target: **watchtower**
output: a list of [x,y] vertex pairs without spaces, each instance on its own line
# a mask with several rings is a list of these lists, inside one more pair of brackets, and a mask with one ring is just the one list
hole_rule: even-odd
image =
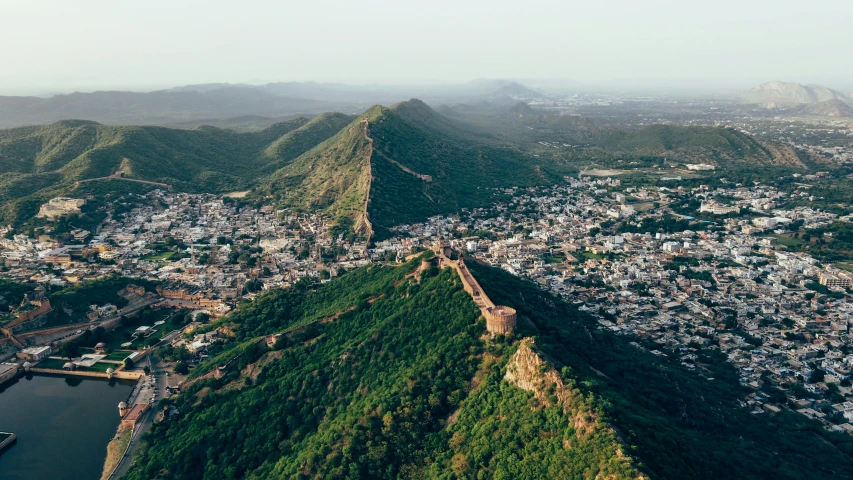
[[515,327],[517,318],[516,310],[510,307],[504,306],[495,306],[487,309],[483,312],[487,322],[487,331],[494,334],[505,334]]

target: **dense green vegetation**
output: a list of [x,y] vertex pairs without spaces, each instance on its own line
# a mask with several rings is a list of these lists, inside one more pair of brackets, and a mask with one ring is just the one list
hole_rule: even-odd
[[853,441],[845,434],[827,432],[819,425],[792,411],[755,416],[737,403],[747,391],[739,384],[737,373],[718,351],[702,350],[699,374],[682,369],[676,359],[662,359],[630,343],[635,339],[617,336],[595,328],[594,321],[573,310],[571,306],[546,296],[532,283],[521,281],[502,271],[473,264],[471,269],[494,301],[516,307],[520,313],[520,333],[535,335],[539,347],[558,365],[568,366],[577,376],[581,386],[603,400],[605,415],[629,446],[628,453],[642,462],[642,467],[654,478],[849,478],[853,473]]
[[[416,99],[385,108],[376,105],[357,118],[335,113],[321,115],[309,121],[303,118],[284,121],[259,131],[241,133],[206,126],[183,130],[155,127],[115,127],[84,121],[62,121],[49,126],[16,128],[0,132],[0,221],[19,225],[36,213],[40,204],[57,195],[87,195],[91,190],[140,189],[142,185],[114,179],[78,184],[78,180],[105,177],[122,170],[127,177],[165,183],[178,190],[194,192],[221,192],[253,189],[252,198],[272,196],[282,205],[305,210],[326,210],[340,228],[366,232],[365,205],[378,239],[384,236],[389,226],[421,220],[428,216],[488,204],[499,187],[549,184],[592,164],[645,173],[653,183],[661,176],[658,167],[697,161],[716,163],[724,175],[743,181],[815,166],[812,160],[784,146],[762,144],[732,129],[659,125],[631,129],[599,126],[580,116],[531,115],[527,109],[510,109],[491,116],[456,114],[448,119]],[[694,175],[696,181],[708,182],[704,175]],[[768,168],[757,171],[752,167],[758,163]],[[539,141],[556,142],[545,148]],[[90,224],[96,224],[99,216],[92,216]]]
[[[67,287],[54,293],[49,296],[51,303],[57,308],[71,311],[75,314],[83,314],[89,310],[90,305],[104,305],[109,303],[121,308],[129,302],[117,293],[129,284],[139,284],[140,282],[134,279],[114,276],[84,282]],[[149,282],[142,282],[143,285]]]
[[313,148],[284,168],[272,173],[264,185],[255,191],[254,195],[271,195],[285,205],[304,211],[323,210],[332,217],[335,223],[344,223],[365,234],[364,210],[368,197],[370,181],[370,170],[369,166],[370,146],[367,138],[364,124],[359,121],[354,121],[332,137]]
[[431,215],[455,211],[462,207],[483,206],[492,199],[494,187],[543,184],[557,180],[559,168],[549,162],[541,162],[519,150],[440,115],[418,100],[411,100],[388,108],[376,106],[367,111],[347,128],[271,176],[268,185],[257,192],[282,197],[285,204],[326,209],[336,219],[358,229],[364,225],[363,213],[369,190],[368,215],[378,239],[383,237],[389,227],[402,223],[420,221]]
[[[387,227],[420,220],[430,215],[453,212],[462,207],[484,206],[491,201],[494,187],[523,186],[551,183],[559,179],[560,168],[550,162],[541,161],[519,149],[472,131],[464,125],[443,117],[418,100],[412,100],[375,112],[370,121],[370,134],[374,141],[374,154],[372,160],[375,178],[371,194],[370,215],[375,225]],[[425,181],[404,170],[400,165],[420,175],[429,175],[432,181]]]
[[[553,474],[594,477],[597,472],[623,473],[632,471],[622,460],[614,460],[613,437],[604,431],[592,438],[574,441],[569,451],[563,445],[572,410],[535,407],[531,395],[501,381],[501,369],[516,347],[506,341],[482,342],[484,327],[477,310],[451,270],[426,272],[421,280],[406,276],[418,261],[399,268],[378,267],[359,269],[318,288],[304,284],[290,290],[268,293],[229,317],[236,336],[231,346],[210,363],[220,365],[234,359],[235,368],[220,380],[208,379],[194,384],[175,401],[182,414],[154,427],[145,441],[147,446],[128,478],[153,478],[165,468],[171,478],[398,478],[402,477],[473,478],[478,470],[493,478],[539,478]],[[284,333],[272,352],[258,344],[262,334]],[[448,428],[449,417],[459,418]],[[496,435],[505,441],[495,444]]]
[[848,222],[835,222],[824,227],[808,229],[802,231],[798,229],[803,224],[789,226],[793,233],[788,234],[770,234],[769,236],[776,238],[779,244],[785,246],[788,250],[806,252],[812,256],[824,262],[847,262],[853,259],[853,226]]
[[218,381],[208,380],[193,385],[177,402],[182,415],[153,428],[145,451],[128,478],[152,478],[165,467],[173,478],[255,478],[288,477],[301,473],[341,478],[393,478],[420,469],[443,443],[442,422],[458,404],[477,365],[477,338],[483,331],[473,304],[448,271],[419,283],[403,281],[406,269],[375,268],[356,271],[311,293],[293,291],[269,294],[235,316],[239,339],[251,338],[258,333],[288,332],[283,350],[265,353],[257,346],[245,350],[240,365],[260,360],[265,365],[254,379],[246,380],[233,373]]
[[618,232],[623,233],[629,232],[636,233],[651,233],[653,234],[658,232],[671,233],[681,232],[686,230],[691,229],[690,221],[677,218],[669,215],[659,220],[652,218],[645,218],[638,222],[624,222],[619,225]]
[[0,278],[0,326],[4,325],[16,318],[16,314],[10,312],[19,306],[27,295],[32,295],[35,288],[34,284],[18,282]]
[[26,295],[31,293],[34,289],[34,284],[28,283],[23,283],[3,278],[0,278],[0,296],[3,296],[0,300],[0,312],[8,311],[11,307],[15,307],[20,304]]
[[[77,188],[89,187],[85,184],[75,185],[76,180],[109,176],[121,170],[128,177],[166,183],[176,189],[193,192],[223,192],[250,188],[261,177],[285,165],[312,147],[333,135],[350,121],[350,117],[340,114],[325,114],[310,120],[300,118],[279,123],[257,132],[240,133],[209,127],[184,130],[155,127],[124,127],[108,126],[86,121],[62,121],[48,126],[26,127],[0,131],[0,201],[5,205],[0,211],[0,219],[8,222],[24,220],[36,212],[40,203],[58,194],[77,194]],[[137,184],[121,182],[133,189]]]
[[[697,361],[700,373],[687,371],[674,360],[656,357],[631,340],[595,328],[595,321],[529,283],[487,266],[470,266],[495,301],[516,307],[520,314],[518,334],[485,341],[483,321],[451,270],[429,269],[420,280],[409,276],[417,260],[401,267],[365,267],[321,286],[302,283],[291,289],[266,293],[225,319],[234,335],[218,356],[192,372],[196,380],[174,401],[180,413],[153,427],[128,478],[506,478],[635,478],[638,469],[654,478],[847,478],[853,470],[853,442],[845,435],[829,433],[803,416],[787,412],[754,416],[737,404],[746,392],[735,371],[716,350],[702,350]],[[544,403],[502,379],[522,335],[536,337],[536,349],[572,393],[567,401]],[[211,366],[230,365],[223,378],[201,377]],[[263,339],[271,333],[283,334],[270,350]],[[595,422],[591,431],[577,421],[582,413]]]
[[86,315],[90,310],[90,305],[102,306],[106,304],[112,304],[121,309],[128,304],[127,300],[117,293],[129,284],[141,285],[150,290],[154,290],[154,283],[149,281],[116,276],[112,276],[72,285],[48,294],[52,307],[52,311],[43,317],[42,327],[88,322]]

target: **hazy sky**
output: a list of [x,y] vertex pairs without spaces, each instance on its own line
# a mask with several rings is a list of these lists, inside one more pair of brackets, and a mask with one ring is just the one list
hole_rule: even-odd
[[357,83],[455,82],[479,78],[567,78],[591,84],[638,79],[639,84],[660,78],[695,84],[736,85],[777,79],[824,83],[837,88],[853,87],[853,0],[702,1],[624,0],[467,0],[289,0],[267,1],[239,0],[0,0],[0,93],[37,93],[102,88],[149,89],[183,84],[215,82],[326,81]]

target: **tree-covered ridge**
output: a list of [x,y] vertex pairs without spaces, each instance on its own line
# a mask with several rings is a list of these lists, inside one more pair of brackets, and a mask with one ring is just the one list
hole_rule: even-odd
[[[475,478],[478,471],[495,478],[541,478],[542,472],[563,472],[571,478],[593,478],[602,471],[616,478],[634,478],[636,473],[621,460],[605,428],[595,435],[576,437],[569,422],[574,410],[538,406],[532,395],[502,380],[504,366],[516,347],[502,339],[487,343],[478,310],[452,270],[427,269],[421,276],[412,275],[418,260],[401,267],[378,267],[359,269],[320,287],[300,287],[265,295],[231,315],[227,321],[236,338],[229,348],[240,353],[235,370],[222,378],[201,380],[191,385],[176,401],[180,414],[154,426],[129,478],[429,478]],[[284,333],[271,352],[259,341],[268,333]],[[232,358],[226,350],[213,364]],[[571,436],[571,450],[564,446],[566,436]],[[595,409],[591,396],[585,401]]]
[[367,233],[365,210],[370,189],[372,148],[364,118],[360,117],[348,125],[335,135],[305,153],[288,165],[274,172],[263,187],[257,188],[255,194],[271,195],[284,205],[306,211],[322,210],[328,214],[336,224],[351,227],[356,231],[363,234]]
[[744,163],[806,168],[804,161],[810,162],[807,156],[786,145],[762,144],[754,138],[733,128],[667,125],[653,125],[633,130],[608,128],[599,130],[591,137],[591,143],[617,155],[650,155],[668,157],[676,161],[703,162],[725,168],[742,168]]
[[633,459],[626,455],[619,435],[602,420],[601,403],[592,393],[582,393],[571,371],[565,368],[561,375],[536,349],[532,337],[516,343],[517,347],[502,368],[491,367],[489,355],[483,365],[485,379],[466,399],[455,420],[448,428],[451,437],[445,459],[450,458],[451,470],[461,478],[558,478],[646,478],[636,467]]
[[389,107],[374,106],[337,134],[271,175],[265,186],[258,189],[256,194],[269,194],[281,199],[284,204],[304,209],[323,208],[342,224],[363,230],[365,203],[372,228],[381,236],[393,225],[422,220],[431,215],[454,211],[460,208],[483,205],[489,201],[491,190],[495,187],[546,183],[557,179],[556,169],[489,137],[468,131],[466,127],[437,113],[419,100],[412,100]]
[[[476,321],[478,311],[448,271],[418,282],[404,279],[404,269],[376,268],[353,273],[359,278],[343,278],[311,293],[284,292],[254,303],[266,313],[265,319],[255,322],[257,310],[236,314],[235,324],[241,338],[261,330],[271,333],[308,320],[313,322],[283,338],[284,349],[255,356],[269,361],[253,381],[241,380],[235,372],[222,379],[196,384],[177,401],[181,415],[168,423],[155,426],[148,441],[149,446],[128,478],[153,478],[165,467],[173,478],[286,478],[299,475],[344,478],[392,478],[419,469],[441,444],[442,422],[463,396],[466,384],[476,369],[478,350],[473,347],[483,329]],[[337,317],[326,320],[316,317],[330,312]],[[222,388],[233,382],[241,388]]]
[[[269,293],[242,307],[221,324],[235,336],[222,353],[198,371],[230,362],[233,368],[221,378],[197,379],[175,400],[180,414],[154,426],[128,478],[218,479],[223,478],[659,478],[849,478],[853,468],[853,443],[846,435],[827,432],[813,422],[793,413],[753,415],[738,404],[745,391],[732,367],[714,350],[702,351],[697,360],[700,373],[687,371],[675,361],[650,354],[644,344],[597,329],[594,320],[529,283],[487,266],[469,265],[493,300],[515,307],[520,314],[517,334],[488,339],[477,309],[451,270],[428,269],[420,276],[414,273],[418,259],[399,267],[366,267],[319,286],[304,285]],[[265,335],[282,334],[274,349],[266,349]]]
[[853,441],[848,435],[825,431],[821,425],[793,412],[767,413],[757,416],[739,404],[748,391],[739,382],[737,373],[718,350],[706,349],[698,353],[697,372],[686,371],[676,359],[659,357],[648,352],[657,345],[599,330],[593,319],[577,311],[570,305],[542,292],[532,283],[520,280],[502,271],[471,262],[470,269],[494,301],[517,309],[519,314],[519,334],[535,336],[537,348],[561,371],[565,367],[584,392],[592,394],[602,402],[601,416],[619,433],[627,447],[627,453],[640,462],[640,468],[652,478],[673,479],[696,478],[775,478],[851,478],[853,474]]
[[126,127],[110,126],[84,121],[64,121],[46,126],[0,130],[0,200],[3,204],[0,214],[0,220],[7,222],[19,221],[35,214],[40,203],[54,196],[65,194],[73,195],[80,188],[75,181],[109,176],[121,170],[126,177],[165,183],[177,190],[193,192],[224,192],[251,188],[265,176],[287,164],[336,133],[351,121],[351,117],[341,114],[325,114],[310,120],[303,118],[278,123],[260,131],[240,133],[211,127],[200,127],[190,130],[138,126]]
[[[551,182],[559,178],[559,169],[550,162],[543,162],[517,148],[472,131],[464,125],[442,116],[418,100],[412,100],[379,110],[368,126],[374,142],[373,166],[375,171],[370,208],[371,218],[378,229],[415,221],[437,213],[448,213],[463,207],[482,206],[490,200],[489,190],[498,187],[535,185]],[[419,179],[415,174],[429,176],[429,180]],[[405,195],[410,201],[400,202],[401,195]]]
[[[417,99],[387,107],[374,106],[356,118],[331,112],[309,120],[300,118],[277,123],[263,130],[242,133],[206,126],[185,130],[158,127],[110,126],[74,119],[40,127],[25,127],[0,131],[0,222],[19,224],[36,213],[40,204],[54,196],[83,194],[78,180],[107,177],[119,171],[132,178],[164,183],[179,191],[219,193],[253,189],[252,197],[273,197],[280,205],[328,212],[340,227],[365,233],[370,221],[377,238],[385,236],[389,227],[489,203],[496,188],[549,184],[592,164],[611,166],[634,164],[648,167],[668,163],[701,162],[716,164],[726,175],[756,164],[796,169],[813,166],[810,159],[786,146],[763,144],[734,129],[656,125],[636,129],[600,127],[574,116],[541,115],[506,118],[446,118]],[[131,186],[126,182],[98,180],[98,186],[120,189]],[[542,140],[558,144],[543,149]],[[566,142],[576,143],[570,147],[559,146]]]

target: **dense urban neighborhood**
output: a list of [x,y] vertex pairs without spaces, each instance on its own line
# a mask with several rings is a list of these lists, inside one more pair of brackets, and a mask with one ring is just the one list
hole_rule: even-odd
[[[391,238],[370,244],[333,235],[324,216],[291,214],[227,197],[172,193],[156,190],[134,200],[128,209],[120,198],[103,207],[109,214],[93,231],[70,231],[72,243],[64,243],[48,232],[32,238],[24,234],[8,235],[2,240],[3,278],[38,284],[40,294],[108,277],[123,277],[156,283],[156,289],[127,286],[123,292],[137,299],[151,298],[147,305],[203,312],[209,317],[220,317],[265,289],[290,286],[302,280],[322,282],[370,262],[397,262],[442,240],[468,257],[529,279],[598,318],[601,328],[637,338],[637,346],[658,355],[678,358],[684,367],[713,380],[702,361],[711,352],[720,352],[739,370],[742,384],[755,390],[742,403],[756,414],[788,407],[823,421],[828,428],[853,432],[853,392],[850,380],[853,367],[853,345],[847,328],[853,319],[853,264],[833,261],[831,253],[800,248],[849,242],[851,216],[808,207],[809,185],[804,183],[787,193],[768,185],[730,184],[712,189],[708,186],[634,187],[622,185],[617,172],[591,171],[550,187],[500,189],[494,193],[504,199],[488,208],[466,209],[455,215],[433,217],[423,223],[396,227]],[[43,299],[29,298],[5,320],[10,338],[35,326]],[[214,338],[208,334],[179,341],[197,361]],[[116,305],[91,305],[84,322],[96,322],[119,316]],[[86,199],[59,199],[48,204],[81,206]],[[820,181],[820,173],[801,180]],[[15,348],[9,341],[5,353]]]

